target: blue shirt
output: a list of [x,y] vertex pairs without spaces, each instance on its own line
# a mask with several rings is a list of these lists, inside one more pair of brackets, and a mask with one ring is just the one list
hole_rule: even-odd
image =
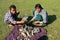
[[12,16],[11,12],[10,14],[10,9],[6,14],[4,18],[4,22],[6,23],[11,22],[12,24],[16,24],[16,22]]

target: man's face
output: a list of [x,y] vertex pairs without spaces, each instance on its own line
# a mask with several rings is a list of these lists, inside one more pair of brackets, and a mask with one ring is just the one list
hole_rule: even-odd
[[11,14],[15,14],[16,10],[13,8],[10,9]]
[[41,9],[37,7],[36,10],[38,12],[42,11],[41,10]]

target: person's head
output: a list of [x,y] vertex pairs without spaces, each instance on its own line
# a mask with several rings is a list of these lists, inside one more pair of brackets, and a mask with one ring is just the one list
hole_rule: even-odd
[[15,14],[16,10],[16,6],[15,5],[11,5],[10,8],[10,12],[13,14]]
[[38,12],[42,11],[40,10],[43,9],[41,5],[40,4],[36,4],[35,7],[36,11]]

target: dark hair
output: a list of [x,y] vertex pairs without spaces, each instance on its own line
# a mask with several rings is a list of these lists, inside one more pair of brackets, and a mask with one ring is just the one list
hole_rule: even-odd
[[43,9],[41,5],[40,4],[36,4],[35,7],[36,9],[37,7]]
[[16,10],[16,6],[15,5],[11,5],[10,7],[10,11],[12,7],[13,8]]

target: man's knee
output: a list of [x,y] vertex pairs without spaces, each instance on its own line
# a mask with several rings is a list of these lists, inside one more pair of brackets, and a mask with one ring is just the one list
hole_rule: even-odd
[[10,24],[8,24],[9,29],[12,30],[14,29],[14,25]]

